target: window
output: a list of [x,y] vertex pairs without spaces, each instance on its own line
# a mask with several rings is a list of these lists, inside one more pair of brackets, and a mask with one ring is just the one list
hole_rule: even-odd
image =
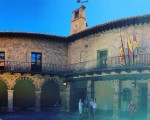
[[5,53],[4,52],[0,52],[0,70],[4,70],[5,62]]
[[75,11],[74,15],[74,19],[78,18],[79,16],[79,11]]
[[132,97],[132,94],[131,89],[127,88],[124,88],[123,91],[123,101],[131,101]]
[[31,71],[34,72],[41,72],[42,64],[42,57],[41,53],[31,53]]
[[101,68],[106,68],[107,66],[107,50],[103,50],[105,51],[97,51],[97,66]]

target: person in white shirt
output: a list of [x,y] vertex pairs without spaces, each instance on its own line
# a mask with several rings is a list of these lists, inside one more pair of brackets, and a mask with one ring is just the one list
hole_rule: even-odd
[[83,104],[80,98],[79,101],[79,105],[78,103],[79,107],[79,111],[80,119],[81,120],[83,116],[82,117],[83,109]]
[[96,99],[94,99],[93,104],[92,108],[93,106],[93,120],[95,120],[95,116],[96,108],[97,108]]

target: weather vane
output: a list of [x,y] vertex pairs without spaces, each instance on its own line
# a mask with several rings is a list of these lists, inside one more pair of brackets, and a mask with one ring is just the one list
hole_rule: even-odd
[[77,0],[77,3],[84,3],[88,2],[88,0]]

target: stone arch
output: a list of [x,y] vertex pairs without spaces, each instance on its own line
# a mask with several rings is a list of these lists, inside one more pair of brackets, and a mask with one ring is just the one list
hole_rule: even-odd
[[15,77],[15,82],[13,86],[14,87],[16,85],[17,81],[22,80],[27,80],[32,82],[35,88],[36,88],[35,85],[34,80],[32,78],[25,76],[20,76],[16,78]]
[[63,79],[58,77],[45,77],[45,78],[41,85],[41,107],[44,109],[48,107],[51,108],[49,107],[54,107],[55,105],[59,105],[57,106],[61,105],[62,97],[61,92],[65,90],[63,84]]
[[36,96],[35,93],[35,87],[34,80],[29,77],[25,76],[20,76],[15,79],[14,77],[15,80],[15,83],[13,87],[14,91],[14,100],[13,102],[15,109],[19,109],[26,110],[31,107],[35,107]]
[[2,80],[6,85],[8,90],[9,88],[12,89],[9,87],[9,83],[7,79],[1,76],[0,75],[0,80]]
[[2,77],[0,77],[0,106],[1,112],[7,111],[6,110],[8,102],[8,94],[7,89],[8,91],[8,85],[7,85],[5,80],[7,79],[3,80],[5,79],[2,79]]
[[53,81],[57,83],[59,87],[60,92],[61,91],[64,91],[65,88],[63,84],[64,80],[64,78],[56,77],[45,77],[44,81],[42,82],[41,87],[48,81]]

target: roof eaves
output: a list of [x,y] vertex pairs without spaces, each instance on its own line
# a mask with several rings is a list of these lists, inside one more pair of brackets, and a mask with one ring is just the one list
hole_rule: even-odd
[[73,41],[77,39],[79,39],[85,36],[100,32],[109,30],[111,29],[123,27],[132,25],[144,23],[147,22],[145,23],[150,23],[150,14],[146,14],[146,15],[137,16],[126,18],[121,19],[117,20],[115,20],[108,22],[98,25],[94,26],[90,28],[86,29],[85,30],[75,34],[71,35],[66,38],[68,42],[69,41]]

